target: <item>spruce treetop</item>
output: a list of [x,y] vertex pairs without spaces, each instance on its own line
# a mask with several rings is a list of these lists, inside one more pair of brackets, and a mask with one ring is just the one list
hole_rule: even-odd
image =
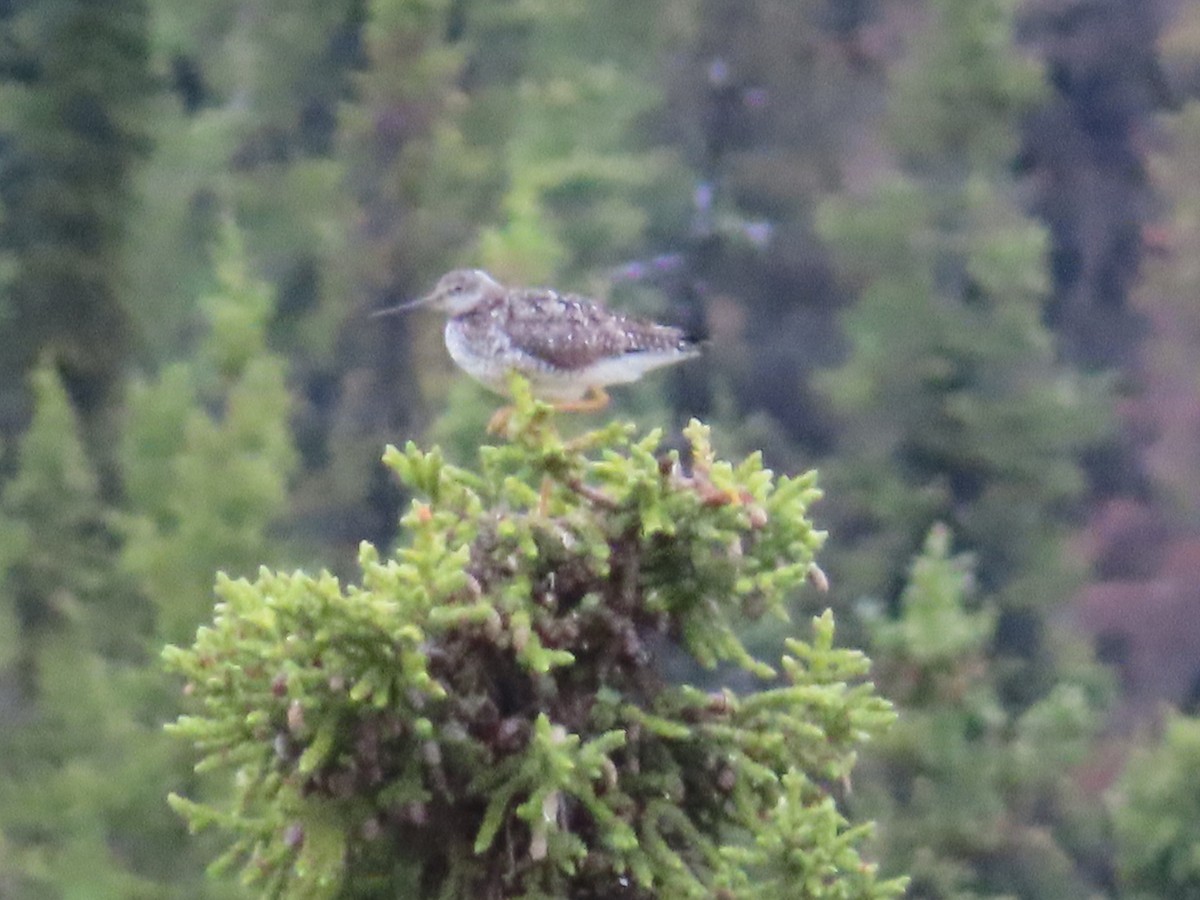
[[[361,545],[357,583],[344,585],[332,575],[262,571],[254,581],[219,578],[216,615],[190,648],[168,647],[167,665],[183,676],[196,711],[170,727],[201,750],[203,768],[232,774],[233,798],[226,806],[171,799],[195,829],[214,825],[232,834],[233,844],[216,867],[241,866],[243,880],[271,896],[558,897],[884,897],[898,895],[903,883],[879,879],[857,850],[869,826],[851,826],[837,808],[835,787],[848,779],[858,746],[893,719],[890,708],[863,679],[869,663],[860,652],[834,648],[832,615],[816,618],[810,641],[791,640],[775,666],[752,658],[737,633],[746,617],[785,616],[786,598],[819,574],[812,559],[823,538],[806,513],[818,494],[814,474],[775,477],[755,454],[736,465],[714,458],[707,429],[695,420],[687,427],[688,457],[660,452],[661,432],[639,436],[619,421],[568,441],[518,378],[507,444],[481,447],[475,472],[449,465],[438,450],[388,447],[384,460],[414,494],[396,551]],[[759,691],[745,694],[676,683],[666,673],[684,657]]]

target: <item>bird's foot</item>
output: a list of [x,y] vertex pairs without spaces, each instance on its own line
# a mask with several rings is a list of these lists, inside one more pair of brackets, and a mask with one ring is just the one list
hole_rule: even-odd
[[516,408],[510,405],[506,405],[497,410],[490,419],[487,426],[487,433],[494,435],[499,435],[507,431],[508,423]]
[[561,412],[593,412],[607,407],[610,402],[610,397],[602,387],[589,387],[584,397],[579,400],[562,402],[554,404],[554,410]]
[[[557,412],[593,412],[607,407],[610,402],[610,397],[602,387],[589,387],[584,396],[580,400],[558,402],[552,405],[552,409]],[[513,405],[506,405],[497,410],[490,419],[486,429],[489,434],[500,435],[507,431],[510,420],[516,409]]]

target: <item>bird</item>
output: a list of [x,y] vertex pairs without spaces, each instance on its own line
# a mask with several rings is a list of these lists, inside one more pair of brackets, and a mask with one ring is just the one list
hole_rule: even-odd
[[[442,276],[430,293],[419,299],[376,311],[373,316],[386,316],[421,307],[436,309],[448,315],[444,334],[446,347],[453,361],[470,376],[497,394],[507,394],[507,376],[515,370],[527,379],[534,397],[550,402],[557,410],[586,412],[602,409],[610,402],[605,387],[637,381],[648,372],[695,357],[701,350],[681,329],[614,312],[585,297],[548,288],[509,288],[481,269],[457,269]],[[501,408],[488,427],[493,432],[504,429],[511,409]]]

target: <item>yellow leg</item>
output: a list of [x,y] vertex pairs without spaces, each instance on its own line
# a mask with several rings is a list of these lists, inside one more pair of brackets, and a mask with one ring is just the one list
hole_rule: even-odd
[[[584,397],[578,400],[560,402],[552,405],[555,410],[561,412],[593,412],[605,408],[610,402],[610,397],[602,387],[589,387]],[[506,405],[497,410],[490,419],[487,428],[487,433],[495,435],[501,434],[507,430],[508,423],[514,411],[514,406]]]
[[505,405],[496,411],[489,420],[487,427],[487,433],[494,435],[499,435],[506,431],[509,420],[514,410],[513,405]]
[[610,403],[610,397],[602,387],[589,387],[584,397],[579,400],[562,402],[554,404],[555,410],[562,412],[593,412],[604,408]]

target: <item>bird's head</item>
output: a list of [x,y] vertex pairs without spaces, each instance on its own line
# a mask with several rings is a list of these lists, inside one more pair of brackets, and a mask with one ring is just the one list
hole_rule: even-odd
[[503,287],[484,271],[476,269],[458,269],[450,272],[441,277],[432,291],[425,297],[375,312],[375,316],[386,315],[419,307],[427,306],[453,316],[461,315],[470,311],[480,303],[503,292]]
[[460,315],[468,312],[481,302],[492,298],[503,292],[503,287],[486,272],[476,269],[462,269],[452,271],[441,277],[432,292],[424,298],[423,302],[452,316]]

